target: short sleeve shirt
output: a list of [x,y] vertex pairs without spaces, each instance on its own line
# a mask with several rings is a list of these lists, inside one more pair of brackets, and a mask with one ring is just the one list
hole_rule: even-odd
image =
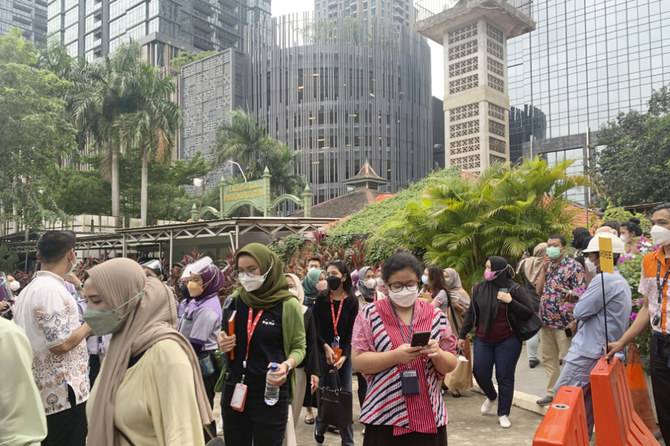
[[220,332],[222,320],[222,309],[217,296],[201,301],[191,300],[186,306],[180,318],[179,327],[179,331],[191,341],[195,341],[203,344],[203,351],[213,351],[217,349],[217,338]]
[[[670,278],[664,283],[664,278],[670,267],[670,258],[665,257],[663,249],[649,253],[644,256],[642,263],[641,277],[638,291],[643,295],[647,297],[652,329],[656,332],[664,334],[670,334],[670,325],[668,319],[670,316],[669,288]],[[657,282],[657,273],[660,279]]]
[[74,391],[77,405],[85,402],[89,397],[88,353],[85,339],[74,348],[62,355],[53,354],[50,349],[61,344],[71,336],[72,332],[81,326],[79,310],[75,299],[67,290],[62,278],[50,272],[40,271],[18,297],[15,312],[15,322],[24,329],[33,350],[33,373],[47,416],[71,408],[68,398],[68,385]]
[[540,316],[544,326],[557,329],[564,329],[574,320],[573,315],[574,307],[578,299],[577,297],[571,298],[565,291],[572,291],[576,296],[580,296],[586,290],[586,284],[584,272],[582,265],[571,257],[565,257],[558,263],[551,263],[548,268],[546,276],[540,308]]

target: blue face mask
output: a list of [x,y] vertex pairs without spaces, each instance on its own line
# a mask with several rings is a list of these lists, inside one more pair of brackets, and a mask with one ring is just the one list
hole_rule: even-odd
[[144,296],[144,291],[142,291],[135,296],[119,306],[113,309],[91,309],[87,308],[83,316],[84,321],[91,327],[91,329],[96,336],[102,336],[108,334],[112,334],[118,331],[123,324],[129,312],[122,313],[122,308],[139,299]]

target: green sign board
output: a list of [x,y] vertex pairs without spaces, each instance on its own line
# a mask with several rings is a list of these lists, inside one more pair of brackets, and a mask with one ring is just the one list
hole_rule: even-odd
[[228,214],[231,210],[241,204],[251,204],[257,209],[262,211],[266,209],[267,202],[266,191],[266,179],[230,185],[223,186],[223,210],[224,214]]

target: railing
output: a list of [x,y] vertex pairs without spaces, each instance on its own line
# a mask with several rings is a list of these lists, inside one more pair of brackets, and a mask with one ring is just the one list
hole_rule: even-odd
[[[415,10],[415,18],[416,22],[427,19],[446,10],[455,6],[460,0],[415,0],[414,4]],[[489,0],[493,4],[497,3],[501,1],[513,6],[530,18],[533,18],[533,0]],[[487,0],[480,0],[483,7],[486,6]]]

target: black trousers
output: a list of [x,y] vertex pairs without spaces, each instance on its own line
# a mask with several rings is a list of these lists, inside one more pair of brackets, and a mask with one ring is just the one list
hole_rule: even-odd
[[224,437],[226,445],[243,446],[282,446],[285,434],[288,417],[289,393],[288,384],[283,385],[280,389],[279,401],[273,406],[269,406],[264,402],[265,376],[254,379],[248,378],[245,382],[248,386],[248,393],[244,412],[240,413],[230,408],[230,403],[235,386],[239,380],[226,380],[223,391],[222,400],[222,411],[224,423]]
[[96,354],[97,355],[89,355],[89,372],[90,388],[92,389],[95,382],[99,373],[101,364],[100,356]]
[[[198,355],[200,360],[204,357],[209,356],[213,363],[215,371],[211,375],[207,376],[202,375],[206,394],[210,405],[213,409],[214,400],[215,396],[215,386],[221,373],[221,369],[218,365],[214,352],[204,352]],[[216,421],[213,421],[209,426],[211,432],[215,435],[217,431],[216,426]],[[209,439],[209,435],[205,428],[205,439]]]
[[650,370],[652,386],[658,421],[663,438],[666,444],[670,446],[670,336],[662,336],[654,333],[651,340],[650,353]]
[[393,426],[386,426],[366,425],[366,429],[364,439],[363,446],[447,446],[447,430],[445,426],[438,428],[436,434],[409,433],[401,436],[393,436]]
[[73,390],[68,385],[68,398],[72,408],[47,416],[46,417],[48,433],[46,438],[42,441],[42,446],[86,446],[87,424],[86,419],[85,402],[76,406],[76,398]]

